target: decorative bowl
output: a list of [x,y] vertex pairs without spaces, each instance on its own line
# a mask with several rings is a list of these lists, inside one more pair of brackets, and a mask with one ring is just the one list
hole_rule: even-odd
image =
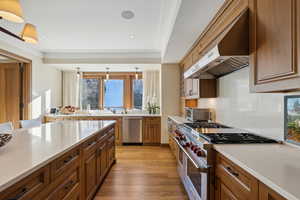
[[11,140],[12,136],[12,134],[0,133],[0,147],[4,146]]

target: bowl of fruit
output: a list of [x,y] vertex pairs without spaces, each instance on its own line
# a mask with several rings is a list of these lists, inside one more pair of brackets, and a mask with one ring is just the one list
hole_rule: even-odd
[[0,133],[0,147],[2,147],[6,145],[11,139],[12,138],[12,134],[6,133]]
[[65,106],[61,108],[60,111],[62,114],[72,114],[76,112],[77,108],[74,106]]

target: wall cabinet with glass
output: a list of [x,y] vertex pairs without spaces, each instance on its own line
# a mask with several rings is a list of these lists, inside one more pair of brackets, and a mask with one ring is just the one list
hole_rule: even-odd
[[184,90],[185,98],[188,99],[209,98],[212,98],[217,97],[216,86],[216,80],[214,79],[185,79],[184,82]]

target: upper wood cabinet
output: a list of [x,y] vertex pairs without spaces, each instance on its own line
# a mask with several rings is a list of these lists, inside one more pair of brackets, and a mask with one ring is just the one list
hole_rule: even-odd
[[273,92],[300,89],[300,68],[298,62],[300,55],[299,49],[300,45],[299,30],[300,32],[300,3],[296,0],[262,0],[249,0],[250,16],[250,66],[251,70],[250,75],[250,87],[252,92]]
[[188,99],[209,98],[212,98],[217,97],[217,93],[216,80],[214,79],[185,79],[184,82],[184,90],[185,98]]

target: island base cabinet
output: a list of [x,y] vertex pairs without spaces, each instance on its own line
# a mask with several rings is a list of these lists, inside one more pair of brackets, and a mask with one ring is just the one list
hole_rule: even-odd
[[265,185],[261,183],[259,185],[259,200],[288,200],[284,198],[274,191],[269,188]]
[[3,200],[15,200],[13,199],[22,200],[30,200],[34,197],[38,195],[49,185],[50,179],[50,174],[49,165],[38,170],[29,176],[25,178],[16,184],[12,186],[6,190],[0,193],[0,199]]
[[99,187],[108,173],[110,168],[115,162],[115,125],[111,125],[104,130],[94,134],[91,138],[81,144],[76,145],[65,153],[46,165],[41,167],[31,174],[0,193],[0,200],[88,200],[93,199]]
[[93,196],[97,189],[97,160],[96,153],[94,153],[91,155],[85,160],[84,165],[85,184],[85,192],[86,200],[89,200],[93,198]]

